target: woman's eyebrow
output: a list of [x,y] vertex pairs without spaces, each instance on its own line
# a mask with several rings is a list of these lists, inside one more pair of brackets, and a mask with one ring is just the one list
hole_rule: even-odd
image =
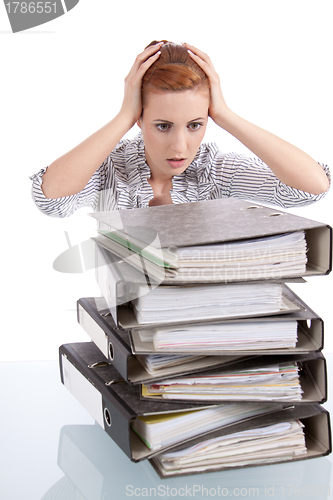
[[[163,119],[155,119],[157,120],[153,120],[153,122],[161,122],[169,124],[173,124],[173,122]],[[202,117],[198,117],[198,118],[193,119],[186,123],[189,123],[187,124],[194,122],[201,121],[199,120],[203,121],[206,119]]]
[[206,119],[202,117],[197,117],[199,118],[196,118],[192,120],[191,120],[187,123],[190,123],[199,121],[203,121]]
[[161,122],[169,124],[173,124],[173,122],[163,119],[155,119],[157,120],[153,120],[153,122]]

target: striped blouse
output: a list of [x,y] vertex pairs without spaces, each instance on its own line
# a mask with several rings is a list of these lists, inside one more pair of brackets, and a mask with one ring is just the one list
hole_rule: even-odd
[[[256,157],[250,158],[236,153],[222,154],[214,143],[201,144],[193,161],[183,173],[172,178],[171,198],[174,203],[194,202],[219,198],[234,197],[287,207],[298,206],[319,200],[326,194],[313,195],[290,187],[281,182],[265,163]],[[67,217],[81,207],[88,206],[95,210],[102,211],[118,209],[147,208],[154,194],[148,180],[151,174],[145,159],[144,143],[140,132],[133,140],[125,139],[120,142],[93,175],[83,190],[77,194],[55,199],[49,199],[45,197],[41,188],[42,179],[45,169],[30,177],[33,182],[32,191],[33,198],[38,208],[49,216]],[[330,179],[329,167],[322,166]]]

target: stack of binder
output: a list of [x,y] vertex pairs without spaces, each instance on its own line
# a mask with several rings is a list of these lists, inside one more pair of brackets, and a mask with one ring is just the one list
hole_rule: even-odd
[[327,225],[237,199],[228,199],[114,212],[95,213],[100,229],[96,239],[96,276],[103,297],[78,299],[78,321],[93,341],[60,346],[60,362],[62,382],[133,461],[149,459],[160,476],[165,477],[299,460],[326,455],[331,452],[330,415],[321,405],[327,400],[327,377],[326,362],[323,353],[323,320],[287,286],[286,282],[303,281],[307,277],[328,274],[332,266],[332,229]]

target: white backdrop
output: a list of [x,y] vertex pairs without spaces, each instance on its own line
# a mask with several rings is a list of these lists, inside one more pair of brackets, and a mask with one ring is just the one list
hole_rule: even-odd
[[[53,260],[68,247],[64,231],[68,232],[72,245],[85,239],[94,231],[94,222],[83,209],[68,219],[49,218],[39,212],[31,200],[29,176],[74,146],[114,116],[120,107],[123,89],[123,80],[138,52],[153,39],[167,39],[179,42],[190,42],[208,53],[220,75],[226,101],[235,112],[298,146],[320,161],[333,165],[332,132],[332,2],[328,0],[208,0],[202,1],[170,0],[166,2],[127,0],[127,2],[80,0],[79,4],[67,14],[49,23],[25,32],[12,34],[3,3],[0,4],[1,84],[1,163],[3,174],[2,203],[2,317],[0,361],[57,359],[59,344],[89,339],[75,320],[75,303],[78,298],[99,293],[92,274],[68,275],[58,273],[52,269]],[[298,285],[293,289],[326,321],[326,352],[332,352],[332,276],[310,278],[307,284]],[[296,214],[332,224],[332,192],[318,204],[294,210]],[[244,151],[244,147],[211,123],[205,139],[217,141],[223,151]]]

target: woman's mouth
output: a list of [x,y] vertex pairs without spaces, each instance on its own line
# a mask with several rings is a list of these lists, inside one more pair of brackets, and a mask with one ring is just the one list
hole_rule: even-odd
[[167,159],[168,164],[173,168],[179,168],[183,167],[186,161],[186,158],[169,158],[171,159]]

